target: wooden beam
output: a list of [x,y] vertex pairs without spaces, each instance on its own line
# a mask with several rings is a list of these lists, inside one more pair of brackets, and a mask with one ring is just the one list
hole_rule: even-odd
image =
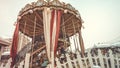
[[32,52],[31,56],[40,51],[46,47],[46,45],[43,45],[43,46],[36,50],[37,51]]
[[[25,57],[25,66],[24,64],[25,68],[29,68],[30,57],[30,53],[27,53]],[[21,66],[21,68],[22,68],[22,67]]]
[[60,25],[63,26],[67,24],[66,22],[70,21],[74,16],[75,15],[71,15],[68,19],[63,22],[62,20],[63,23]]
[[[25,17],[24,18],[30,22],[34,23],[34,20],[29,19],[31,18]],[[37,23],[36,22],[36,26],[42,27],[43,29],[43,26]]]
[[[32,27],[28,26],[30,27],[27,26],[25,29],[25,31],[33,32],[33,31]],[[35,28],[37,29],[34,31],[39,32],[44,30],[41,29]],[[22,28],[20,29],[24,31],[24,26],[19,27]]]
[[81,31],[79,31],[79,39],[81,52],[82,53],[82,57],[84,57],[85,50],[84,46],[84,42],[81,34]]
[[34,20],[31,19],[25,16],[24,15],[24,19],[28,20],[29,21],[34,23]]
[[[32,30],[34,26],[32,25],[26,24],[26,28],[25,29],[27,29],[32,31]],[[37,30],[42,31],[43,29],[37,26],[36,29]],[[24,31],[24,27],[23,24],[21,24],[20,29],[21,27]]]
[[73,15],[71,15],[67,20],[66,19],[64,23],[68,22],[70,20],[75,16]]
[[[64,26],[67,28],[69,27],[70,29],[70,26],[74,26],[73,25],[72,23]],[[75,25],[79,26],[77,24],[79,21],[76,21],[78,22],[75,22]]]
[[[43,32],[35,32],[35,36],[36,35],[39,35]],[[28,32],[33,35],[34,33],[34,32]]]
[[[24,33],[22,30],[22,34],[23,33],[26,35],[31,36],[29,37],[33,36],[34,32],[33,34],[33,30],[30,30],[26,29]],[[39,34],[43,33],[43,31],[37,30],[35,33],[35,35],[41,35]]]
[[40,15],[39,15],[37,11],[33,13],[35,13],[35,14],[42,23],[43,21],[43,20]]

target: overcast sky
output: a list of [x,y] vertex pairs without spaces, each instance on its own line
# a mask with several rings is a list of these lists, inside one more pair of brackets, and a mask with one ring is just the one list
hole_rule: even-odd
[[[82,33],[85,45],[86,48],[91,47],[95,44],[99,42],[107,42],[112,40],[116,38],[120,38],[120,7],[119,8],[120,4],[120,0],[61,0],[59,1],[64,1],[64,2],[72,4],[78,11],[79,9],[79,11],[84,22],[83,26],[86,28],[82,29]],[[22,8],[28,3],[30,3],[34,1],[38,1],[36,0],[0,0],[0,37],[7,38],[12,37],[14,30],[14,25],[13,25],[16,20],[18,13],[21,9]]]

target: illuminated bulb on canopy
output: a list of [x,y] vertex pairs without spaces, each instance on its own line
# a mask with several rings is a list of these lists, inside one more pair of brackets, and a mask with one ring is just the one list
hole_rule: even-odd
[[50,8],[47,8],[47,11],[50,11]]
[[29,10],[30,13],[33,13],[33,10]]
[[65,8],[64,13],[67,13],[67,10]]
[[76,15],[76,17],[79,17],[79,15]]
[[16,17],[18,18],[19,21],[21,18],[21,16]]

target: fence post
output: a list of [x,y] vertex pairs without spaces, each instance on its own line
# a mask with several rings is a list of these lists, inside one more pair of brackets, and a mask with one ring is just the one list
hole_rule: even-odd
[[24,59],[23,61],[21,61],[18,67],[19,68],[23,68],[24,63]]
[[62,68],[61,65],[61,64],[58,58],[56,58],[56,60],[57,68]]
[[103,56],[100,49],[98,49],[98,57],[100,62],[101,68],[104,68],[104,65]]
[[77,58],[79,65],[80,63],[80,68],[83,68],[82,59],[78,51],[77,52]]
[[10,68],[11,63],[12,59],[10,57],[7,61],[7,62],[3,68]]
[[66,56],[69,68],[73,68],[71,61],[71,60],[68,54],[66,54]]
[[114,57],[111,50],[109,50],[110,55],[109,53],[110,57],[111,68],[115,68],[114,64],[115,66],[114,61]]
[[120,62],[119,64],[120,60],[117,56],[116,63],[117,61],[117,67],[120,68]]
[[3,64],[4,66],[3,62],[0,66],[0,68],[3,68]]
[[90,48],[88,51],[88,57],[91,68],[93,67],[93,63],[92,58],[90,51]]
[[25,59],[25,67],[23,68],[29,68],[29,64],[30,58],[30,53],[27,53]]

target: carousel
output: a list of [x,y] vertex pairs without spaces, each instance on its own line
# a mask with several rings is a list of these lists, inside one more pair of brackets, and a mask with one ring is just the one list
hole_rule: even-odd
[[[80,51],[83,55],[84,51],[84,45],[81,33],[82,24],[83,22],[78,11],[79,10],[77,10],[69,4],[67,4],[58,0],[38,0],[37,2],[33,2],[30,4],[28,4],[19,12],[18,17],[16,22],[16,26],[14,34],[12,46],[11,51],[12,62],[11,67],[17,67],[21,61],[25,59],[25,55],[28,53],[30,54],[29,64],[29,68],[46,68],[44,67],[52,68],[56,67],[55,58],[57,58],[63,54],[67,53],[68,52]],[[70,40],[72,36],[73,41],[71,42]],[[73,47],[75,48],[74,51],[73,51]],[[72,44],[73,43],[75,44]]]

